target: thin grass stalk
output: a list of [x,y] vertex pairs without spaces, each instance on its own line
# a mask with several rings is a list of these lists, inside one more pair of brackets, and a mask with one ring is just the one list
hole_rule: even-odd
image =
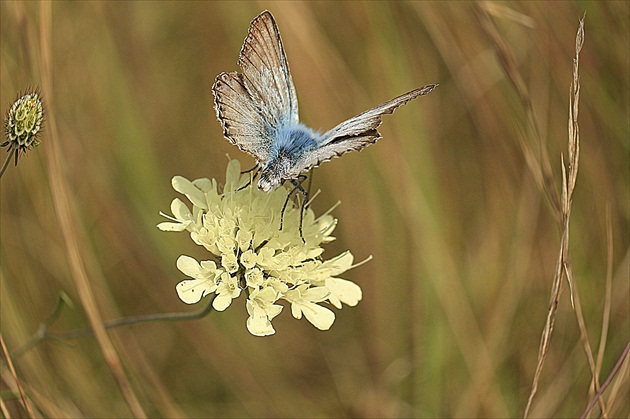
[[[614,406],[617,398],[622,387],[625,383],[627,389],[628,371],[630,364],[628,354],[630,350],[630,340],[622,354],[606,380],[602,385],[601,393],[612,383],[612,388],[609,393],[608,400],[608,406]],[[622,403],[627,403],[627,397],[624,397],[624,393],[622,393]],[[617,379],[614,383],[612,381],[615,375]]]
[[[535,115],[530,95],[523,78],[518,69],[517,63],[506,42],[501,35],[494,21],[488,12],[487,7],[482,5],[476,9],[482,27],[486,34],[493,42],[496,48],[497,59],[508,79],[515,89],[525,111],[529,124],[534,135],[535,145],[530,141],[521,140],[521,145],[529,167],[538,186],[545,195],[554,215],[559,221],[561,216],[560,201],[556,188],[550,161],[542,136],[542,131]],[[532,165],[537,162],[537,166]]]
[[607,254],[607,268],[605,290],[605,296],[601,332],[596,363],[596,372],[599,377],[604,356],[608,334],[612,307],[612,288],[613,266],[613,232],[611,210],[610,206],[607,206],[606,213]]
[[[601,400],[603,393],[612,381],[613,377],[621,370],[627,369],[627,362],[628,358],[627,356],[630,351],[630,340],[626,346],[624,350],[607,378],[601,388],[595,396],[584,412],[581,416],[581,419],[583,419],[587,417],[595,405],[596,401]],[[621,371],[623,372],[617,376],[621,376],[625,375],[625,371]],[[612,396],[609,400],[610,404],[612,404]]]
[[[2,333],[0,336],[0,344],[10,372],[14,380],[19,393],[23,408],[24,408],[30,418],[35,417],[23,389],[8,350],[5,344]],[[6,413],[8,414],[8,409]]]
[[[567,232],[568,228],[572,197],[577,178],[579,162],[579,129],[578,118],[580,87],[579,78],[579,57],[584,41],[584,17],[580,21],[576,37],[575,54],[573,65],[572,97],[570,98],[569,115],[569,142],[568,146],[569,158],[569,183],[567,187],[568,194],[563,197],[563,216],[566,216]],[[589,341],[578,292],[574,279],[567,249],[563,263],[566,277],[569,284],[575,314],[577,318],[581,341],[592,376],[592,384],[598,394],[600,390],[600,384],[596,365]],[[607,418],[608,414],[604,401],[601,395],[598,399],[603,418]]]
[[72,276],[87,316],[105,360],[109,367],[132,414],[136,417],[141,418],[146,417],[141,405],[131,386],[115,348],[105,329],[87,273],[86,262],[82,253],[79,234],[76,228],[76,209],[69,197],[69,187],[61,166],[61,153],[59,149],[53,101],[52,56],[52,2],[42,2],[40,6],[41,19],[40,34],[41,53],[40,57],[42,88],[50,103],[47,136],[51,145],[48,155],[51,184],[51,189],[56,213],[63,236]]
[[[580,21],[576,37],[575,57],[573,61],[573,77],[569,107],[569,118],[568,167],[562,156],[562,191],[561,200],[562,222],[562,239],[553,282],[550,304],[545,325],[542,334],[536,370],[534,376],[532,387],[524,413],[524,419],[528,416],[537,388],[548,350],[563,284],[562,278],[565,275],[571,291],[571,300],[577,317],[581,340],[593,378],[596,391],[600,389],[596,366],[588,339],[580,303],[572,272],[569,256],[569,232],[572,198],[576,183],[579,164],[579,131],[578,118],[580,86],[579,81],[579,56],[584,40],[584,17]],[[599,402],[603,417],[608,417],[603,399],[599,398]]]
[[[555,323],[555,319],[561,293],[563,287],[562,276],[562,263],[564,252],[567,247],[565,244],[568,240],[568,232],[565,228],[561,241],[560,249],[552,285],[551,299],[548,310],[546,322],[543,330],[539,347],[539,354],[531,391],[528,400],[523,417],[527,418],[534,397],[537,391],[539,379],[542,371],[548,350],[552,331]],[[565,178],[563,165],[563,182]]]
[[0,398],[0,412],[2,413],[3,417],[7,419],[11,419],[11,416],[5,403],[3,398]]

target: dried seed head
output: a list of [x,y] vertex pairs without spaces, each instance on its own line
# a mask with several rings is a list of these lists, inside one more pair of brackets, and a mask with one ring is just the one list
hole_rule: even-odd
[[20,152],[24,153],[31,147],[37,146],[40,143],[38,137],[41,130],[43,119],[43,107],[40,94],[35,89],[27,92],[14,102],[7,114],[4,120],[6,139],[0,146],[6,146],[17,151],[16,155],[16,164]]

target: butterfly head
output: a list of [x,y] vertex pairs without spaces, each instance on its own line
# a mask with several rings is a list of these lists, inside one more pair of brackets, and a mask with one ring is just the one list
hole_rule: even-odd
[[278,187],[282,181],[282,179],[277,178],[268,173],[263,173],[260,178],[257,185],[259,189],[265,192],[268,192]]
[[294,165],[294,159],[292,155],[284,150],[282,149],[276,154],[275,154],[263,168],[258,184],[258,188],[265,192],[267,192],[276,188],[283,183],[283,181],[290,177],[288,175]]

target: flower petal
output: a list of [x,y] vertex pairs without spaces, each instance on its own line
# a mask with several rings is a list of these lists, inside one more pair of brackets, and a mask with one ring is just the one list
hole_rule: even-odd
[[301,304],[301,310],[304,315],[308,321],[320,330],[328,330],[332,325],[335,319],[335,314],[330,310],[326,308],[316,304],[312,303]]
[[162,222],[157,225],[157,229],[158,228],[163,231],[169,231],[180,232],[186,230],[187,226],[189,225],[188,223],[170,222]]
[[189,180],[181,176],[175,176],[172,180],[172,185],[175,190],[183,194],[196,206],[200,208],[207,209],[206,199],[204,193]]
[[185,203],[178,198],[174,198],[171,204],[171,211],[173,215],[177,220],[184,221],[192,220],[192,215],[189,209]]
[[213,292],[214,285],[213,281],[208,279],[202,280],[192,279],[194,280],[184,280],[177,284],[176,290],[179,297],[185,304],[194,304],[200,301],[205,296]]
[[356,306],[362,298],[362,289],[356,284],[347,280],[339,278],[328,278],[325,282],[326,287],[330,290],[329,300],[336,308],[341,309],[341,303],[344,303],[350,306]]
[[325,287],[310,287],[302,292],[302,298],[308,301],[313,302],[321,302],[327,299],[330,293],[329,289]]
[[239,160],[230,160],[226,172],[226,178],[224,190],[224,193],[233,192],[238,188],[241,178],[241,168]]
[[215,298],[212,305],[214,309],[220,312],[225,310],[226,309],[230,306],[233,299],[232,298],[229,294],[220,294],[215,297]]
[[180,271],[189,277],[198,278],[200,275],[201,270],[200,265],[195,259],[189,256],[184,255],[180,255],[180,256],[177,260],[177,266]]
[[256,317],[249,317],[247,320],[247,328],[250,333],[255,336],[267,336],[275,334],[275,330],[269,320],[266,316],[258,316]]
[[350,269],[352,265],[354,258],[350,251],[347,251],[323,263],[322,266],[324,266],[330,270],[330,276],[335,276],[344,272]]

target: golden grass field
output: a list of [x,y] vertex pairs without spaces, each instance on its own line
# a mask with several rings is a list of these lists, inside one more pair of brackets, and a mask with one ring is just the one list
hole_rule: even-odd
[[[0,181],[0,272],[1,332],[4,345],[1,368],[2,412],[7,417],[523,417],[535,381],[537,386],[527,417],[580,417],[609,377],[613,377],[588,417],[629,417],[630,409],[629,360],[615,368],[630,340],[630,156],[630,3],[626,2],[19,2],[0,2],[0,102],[3,116],[21,91],[38,85],[45,101],[45,122],[40,144],[7,169]],[[311,206],[320,214],[341,200],[333,214],[340,222],[323,256],[328,259],[350,248],[357,262],[371,256],[373,260],[342,275],[363,287],[363,300],[356,306],[337,310],[334,326],[325,332],[292,317],[288,306],[274,321],[275,336],[260,338],[247,333],[244,295],[223,312],[212,312],[201,320],[136,324],[73,339],[46,340],[21,350],[55,309],[61,294],[67,301],[49,330],[64,333],[126,316],[198,310],[179,301],[174,286],[185,277],[174,264],[181,253],[202,259],[208,255],[184,233],[165,233],[155,228],[177,194],[171,187],[172,176],[224,179],[228,154],[249,168],[255,161],[225,140],[215,115],[211,87],[220,71],[237,71],[236,61],[250,21],[265,8],[273,13],[280,29],[299,99],[301,119],[321,131],[410,89],[434,82],[441,86],[382,119],[382,140],[359,153],[349,153],[314,170],[313,190],[322,190]],[[579,58],[579,155],[570,150],[572,88],[577,28],[584,14],[584,43]],[[563,199],[561,187],[575,180],[571,199]],[[539,363],[541,340],[548,321],[544,353]]]

